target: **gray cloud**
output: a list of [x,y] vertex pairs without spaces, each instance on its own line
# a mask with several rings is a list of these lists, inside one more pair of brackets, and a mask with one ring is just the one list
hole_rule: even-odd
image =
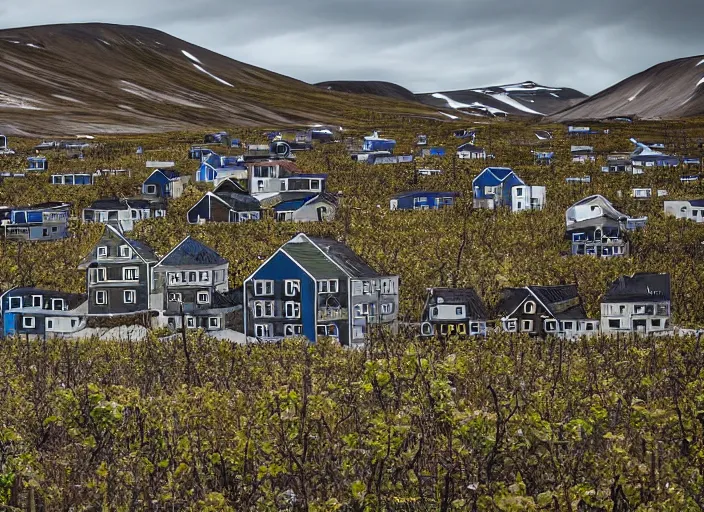
[[25,0],[20,8],[11,0],[0,0],[0,27],[7,28],[40,24],[97,21],[151,26],[233,58],[309,82],[342,79],[393,81],[416,92],[460,89],[527,80],[578,89],[591,94],[662,61],[702,53],[700,2],[696,0],[533,0],[305,0],[298,2],[275,0],[263,4],[254,0],[239,0],[233,3],[198,0],[126,0],[108,4],[91,0]]

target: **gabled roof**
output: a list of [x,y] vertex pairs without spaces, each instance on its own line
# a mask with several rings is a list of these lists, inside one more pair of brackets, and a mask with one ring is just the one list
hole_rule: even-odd
[[220,196],[219,192],[236,192],[246,194],[247,192],[243,186],[233,179],[228,177],[224,179],[214,188],[213,193]]
[[317,279],[348,277],[354,279],[382,277],[383,276],[373,269],[345,244],[334,240],[309,237],[304,234],[299,234],[283,246],[282,250]]
[[606,217],[618,221],[627,219],[628,217],[614,208],[612,204],[603,196],[599,194],[594,194],[596,195],[589,196],[575,203],[566,210],[566,223],[568,227],[585,221],[590,219],[577,222],[576,219],[570,218],[570,212],[577,206],[592,203],[596,203],[593,205],[601,208],[602,214],[600,217]]
[[501,182],[505,181],[509,176],[516,173],[510,168],[500,167],[486,167],[475,179],[475,180],[480,176],[486,172],[492,174],[495,178]]
[[199,265],[210,266],[228,264],[226,260],[211,248],[196,240],[188,236],[166,255],[156,266],[190,266]]
[[247,167],[260,166],[279,166],[280,169],[283,169],[292,174],[305,174],[305,172],[298,167],[295,163],[289,160],[269,160],[267,161],[263,161],[249,162],[245,164]]
[[480,147],[477,146],[472,143],[467,143],[460,145],[457,149],[458,151],[475,152],[485,152],[484,148]]
[[670,276],[668,273],[637,273],[631,276],[621,276],[613,283],[602,299],[602,303],[633,302],[654,302],[669,301],[671,297]]
[[554,319],[586,319],[587,317],[575,285],[558,285],[556,286],[529,286],[521,288],[507,288],[502,291],[503,297],[499,305],[499,311],[509,318],[531,295]]
[[327,193],[320,193],[322,194],[310,195],[305,197],[288,200],[277,203],[273,208],[276,212],[291,211],[295,211],[308,204],[318,201],[325,201],[336,206],[338,203],[337,196]]
[[156,173],[159,173],[163,175],[168,179],[172,181],[180,179],[180,175],[177,171],[173,170],[161,169],[155,169],[145,181],[147,181],[153,175]]
[[76,308],[87,300],[87,295],[83,294],[67,293],[68,292],[39,289],[28,287],[16,287],[6,291],[0,297],[0,299],[5,296],[11,296],[13,297],[29,295],[39,295],[43,297],[50,298],[63,299],[67,305],[69,310]]
[[456,305],[465,305],[467,308],[467,317],[473,319],[489,319],[489,314],[483,302],[474,289],[470,288],[432,288],[428,290],[429,294],[428,301],[429,305],[443,304]]
[[[133,252],[145,263],[153,263],[159,260],[153,249],[146,244],[142,242],[125,237],[118,229],[108,224],[106,224],[101,240],[107,236],[115,235],[125,243],[132,248]],[[93,254],[100,243],[100,240],[93,248],[90,254],[83,258],[78,267],[80,270],[86,268],[94,261]]]

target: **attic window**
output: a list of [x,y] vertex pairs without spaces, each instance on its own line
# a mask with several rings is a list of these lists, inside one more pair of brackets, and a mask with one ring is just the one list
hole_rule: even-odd
[[98,258],[103,258],[108,256],[108,248],[105,246],[99,246],[97,250],[97,254]]
[[126,245],[121,245],[119,248],[119,253],[120,257],[131,258],[132,256],[132,252],[130,247]]
[[529,314],[534,314],[536,310],[536,306],[534,302],[530,301],[525,303],[524,308],[524,313]]

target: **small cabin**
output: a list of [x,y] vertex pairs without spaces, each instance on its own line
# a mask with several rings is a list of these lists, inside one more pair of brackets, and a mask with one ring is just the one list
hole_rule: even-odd
[[38,172],[46,171],[48,168],[48,161],[46,157],[27,157],[28,164],[26,169],[27,171]]
[[151,198],[175,199],[180,197],[183,192],[184,184],[182,178],[176,171],[170,170],[163,170],[157,169],[142,183],[142,194]]
[[366,136],[363,143],[362,150],[366,152],[379,151],[386,151],[393,152],[396,145],[396,141],[392,139],[388,139],[379,137],[378,132],[374,132],[371,136]]
[[486,159],[487,155],[485,149],[477,146],[471,143],[465,143],[467,144],[460,145],[457,149],[457,157],[461,159]]
[[428,141],[428,139],[427,135],[423,134],[421,134],[416,137],[416,145],[420,146],[427,145]]

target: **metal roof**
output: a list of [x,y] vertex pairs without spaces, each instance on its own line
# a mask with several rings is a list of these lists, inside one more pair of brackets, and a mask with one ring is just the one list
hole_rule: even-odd
[[[463,305],[467,306],[467,317],[471,319],[484,320],[489,318],[489,314],[483,302],[474,289],[470,288],[431,288],[429,291],[429,298],[428,302],[429,306],[438,304]],[[442,299],[441,303],[438,299]]]
[[670,301],[671,296],[670,279],[670,275],[666,273],[637,273],[631,276],[621,276],[613,283],[602,299],[602,303],[635,302],[655,302]]
[[185,239],[163,258],[159,263],[160,266],[184,266],[201,265],[210,266],[228,264],[226,260],[211,248],[196,240],[189,236]]

